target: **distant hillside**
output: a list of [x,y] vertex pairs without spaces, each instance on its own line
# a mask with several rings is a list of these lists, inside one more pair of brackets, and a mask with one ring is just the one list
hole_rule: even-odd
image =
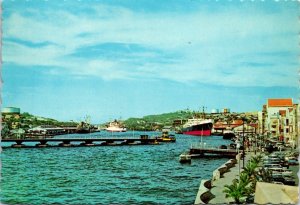
[[[143,118],[130,118],[124,121],[124,123],[128,130],[143,130],[147,131],[154,130],[160,130],[165,126],[172,126],[175,119],[176,120],[186,120],[193,117],[200,117],[204,114],[199,112],[187,110],[183,110],[179,111],[168,113],[153,115],[144,116]],[[247,121],[253,123],[257,122],[257,112],[248,112],[246,113],[223,113],[211,114],[206,113],[205,116],[208,119],[213,119],[215,123],[219,121],[223,122],[230,123],[234,120],[243,118]]]
[[165,113],[161,114],[144,116],[143,118],[130,118],[124,121],[124,123],[129,130],[160,130],[164,126],[172,126],[174,120],[182,119],[182,120],[190,118],[198,114],[195,114],[197,113],[186,110],[184,111],[178,111],[169,113]]
[[7,128],[9,130],[17,129],[21,128],[22,129],[27,130],[34,127],[42,125],[61,126],[75,126],[79,123],[75,122],[64,122],[58,121],[54,119],[36,116],[33,115],[26,112],[25,112],[18,115],[2,114],[2,124],[3,128]]

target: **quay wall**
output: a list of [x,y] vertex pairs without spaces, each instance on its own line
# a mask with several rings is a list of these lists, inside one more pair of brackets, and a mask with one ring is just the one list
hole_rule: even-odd
[[228,172],[230,169],[230,168],[234,167],[237,162],[237,160],[235,159],[230,159],[215,170],[213,171],[212,175],[212,179],[207,179],[201,180],[201,181],[196,198],[194,204],[206,204],[212,199],[215,197],[210,191],[213,186],[214,181],[215,181],[223,177],[224,173]]

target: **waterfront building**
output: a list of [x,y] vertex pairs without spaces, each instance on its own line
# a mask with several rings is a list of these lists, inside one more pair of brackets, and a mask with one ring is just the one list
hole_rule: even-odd
[[232,130],[237,127],[243,124],[243,121],[239,119],[234,119],[236,120],[230,120],[226,122],[227,121],[219,121],[215,123],[214,122],[213,128],[213,132],[215,133],[217,133],[224,134],[222,133],[226,130]]
[[64,129],[60,127],[54,127],[50,125],[40,125],[42,126],[35,127],[28,130],[28,133],[31,134],[35,134],[50,135],[54,135],[65,134],[65,129]]
[[260,133],[266,135],[271,138],[276,138],[283,141],[291,143],[294,145],[297,143],[299,131],[299,104],[293,104],[293,100],[290,98],[285,99],[268,99],[267,104],[263,106],[262,112],[259,115],[259,129]]
[[295,122],[293,124],[293,128],[294,132],[293,134],[293,138],[295,141],[297,147],[298,147],[299,139],[298,137],[300,133],[300,104],[294,104],[294,112],[295,118],[294,116]]
[[264,129],[263,131],[264,126],[262,125],[263,123],[263,113],[264,112],[260,111],[258,113],[258,123],[257,132],[261,134],[264,133]]
[[186,123],[188,121],[185,119],[175,119],[173,122],[173,126],[180,126]]
[[224,114],[230,113],[230,109],[228,108],[223,108],[222,111]]
[[165,126],[162,128],[162,132],[170,132],[172,130],[172,126]]
[[256,124],[243,124],[245,125],[240,125],[234,128],[233,129],[234,133],[236,133],[242,135],[242,133],[251,134],[256,134]]

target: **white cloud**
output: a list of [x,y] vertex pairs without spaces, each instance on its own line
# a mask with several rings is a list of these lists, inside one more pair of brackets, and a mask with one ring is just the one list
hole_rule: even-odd
[[[94,75],[107,80],[118,79],[151,78],[155,76],[182,82],[198,82],[242,86],[256,85],[269,86],[275,85],[286,86],[295,86],[294,81],[289,79],[297,69],[291,66],[288,70],[278,68],[278,73],[287,73],[286,78],[277,74],[273,75],[266,67],[254,70],[246,66],[235,67],[242,61],[236,56],[242,56],[243,61],[264,63],[277,60],[273,58],[256,57],[255,54],[267,52],[296,52],[298,48],[291,39],[287,38],[287,34],[297,34],[297,19],[293,21],[290,14],[285,10],[274,14],[259,12],[255,13],[250,10],[224,10],[220,13],[194,12],[185,14],[167,13],[156,14],[136,12],[120,7],[96,6],[94,14],[81,14],[75,15],[65,11],[46,11],[42,14],[37,11],[38,15],[26,16],[17,12],[11,14],[4,22],[4,37],[20,39],[34,43],[41,43],[48,42],[52,44],[42,47],[32,47],[11,42],[4,42],[3,61],[24,65],[58,66],[67,69],[72,73],[78,75]],[[102,44],[107,42],[132,43],[139,44],[146,48],[154,48],[161,52],[157,54],[150,53],[145,50],[135,54],[135,59],[106,59],[101,56],[97,59],[84,56],[77,58],[68,56],[83,47]],[[160,62],[166,57],[161,53],[174,54],[175,61],[168,64]],[[232,75],[224,75],[225,71],[231,71]],[[262,76],[269,76],[267,80],[262,80]],[[147,61],[147,56],[154,61],[152,62]],[[283,62],[274,62],[279,64]]]

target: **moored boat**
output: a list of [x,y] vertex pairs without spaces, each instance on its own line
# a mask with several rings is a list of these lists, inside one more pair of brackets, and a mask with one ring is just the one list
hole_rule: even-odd
[[90,116],[86,116],[84,121],[82,121],[77,125],[76,130],[75,132],[79,134],[82,134],[94,132],[95,128],[92,124],[91,126],[90,120]]
[[223,133],[223,139],[229,139],[230,140],[234,138],[235,137],[235,133],[231,130],[225,130]]
[[125,126],[124,128],[124,125],[120,122],[116,120],[112,121],[114,122],[110,122],[106,129],[106,131],[113,132],[126,132],[127,130]]
[[204,136],[210,136],[213,125],[213,120],[211,119],[204,119],[195,118],[191,119],[187,119],[189,120],[183,125],[182,133],[187,135]]
[[176,140],[175,135],[169,134],[169,132],[167,131],[165,131],[161,134],[163,135],[159,137],[156,137],[157,141],[162,142],[176,142]]
[[179,157],[179,162],[182,163],[191,163],[191,155],[186,153],[182,153]]

